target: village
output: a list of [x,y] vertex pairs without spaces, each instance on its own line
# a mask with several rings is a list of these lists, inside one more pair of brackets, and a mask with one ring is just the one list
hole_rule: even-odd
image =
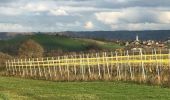
[[162,41],[164,40],[160,41],[152,40],[140,40],[140,38],[137,34],[136,37],[133,41],[116,41],[116,43],[120,44],[124,46],[125,46],[125,50],[132,50],[133,51],[144,50],[159,49],[168,50],[170,46],[169,43],[170,45],[170,38],[169,36],[166,40]]

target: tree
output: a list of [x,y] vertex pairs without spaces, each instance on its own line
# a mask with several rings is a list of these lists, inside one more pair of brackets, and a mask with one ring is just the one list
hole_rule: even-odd
[[33,40],[30,39],[22,43],[20,47],[19,48],[19,49],[18,53],[19,57],[24,58],[38,58],[43,56],[44,50],[42,46],[38,43]]

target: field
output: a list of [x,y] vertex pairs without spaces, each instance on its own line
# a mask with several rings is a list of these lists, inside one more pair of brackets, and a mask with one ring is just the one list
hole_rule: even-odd
[[116,82],[54,82],[38,80],[24,79],[8,77],[0,77],[0,100],[51,100],[166,100],[170,99],[170,89],[168,88],[162,88],[157,86],[153,86],[141,85],[132,83]]

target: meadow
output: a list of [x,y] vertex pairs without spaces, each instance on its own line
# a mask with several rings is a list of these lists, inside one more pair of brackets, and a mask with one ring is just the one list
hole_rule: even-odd
[[168,88],[163,88],[159,86],[148,86],[144,84],[139,84],[124,82],[116,81],[110,82],[104,81],[106,82],[95,81],[97,82],[57,82],[38,80],[27,79],[8,77],[0,77],[0,99],[3,100],[169,100],[170,98],[170,89]]

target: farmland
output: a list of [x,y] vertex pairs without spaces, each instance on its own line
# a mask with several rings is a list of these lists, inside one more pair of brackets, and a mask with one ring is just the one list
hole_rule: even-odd
[[114,100],[112,99],[119,100],[167,100],[170,98],[169,91],[170,93],[170,89],[157,86],[153,86],[141,85],[132,83],[118,82],[112,81],[114,82],[106,82],[108,81],[102,82],[56,82],[37,80],[24,79],[18,78],[4,77],[0,77],[0,99],[7,100],[41,100],[91,100]]

